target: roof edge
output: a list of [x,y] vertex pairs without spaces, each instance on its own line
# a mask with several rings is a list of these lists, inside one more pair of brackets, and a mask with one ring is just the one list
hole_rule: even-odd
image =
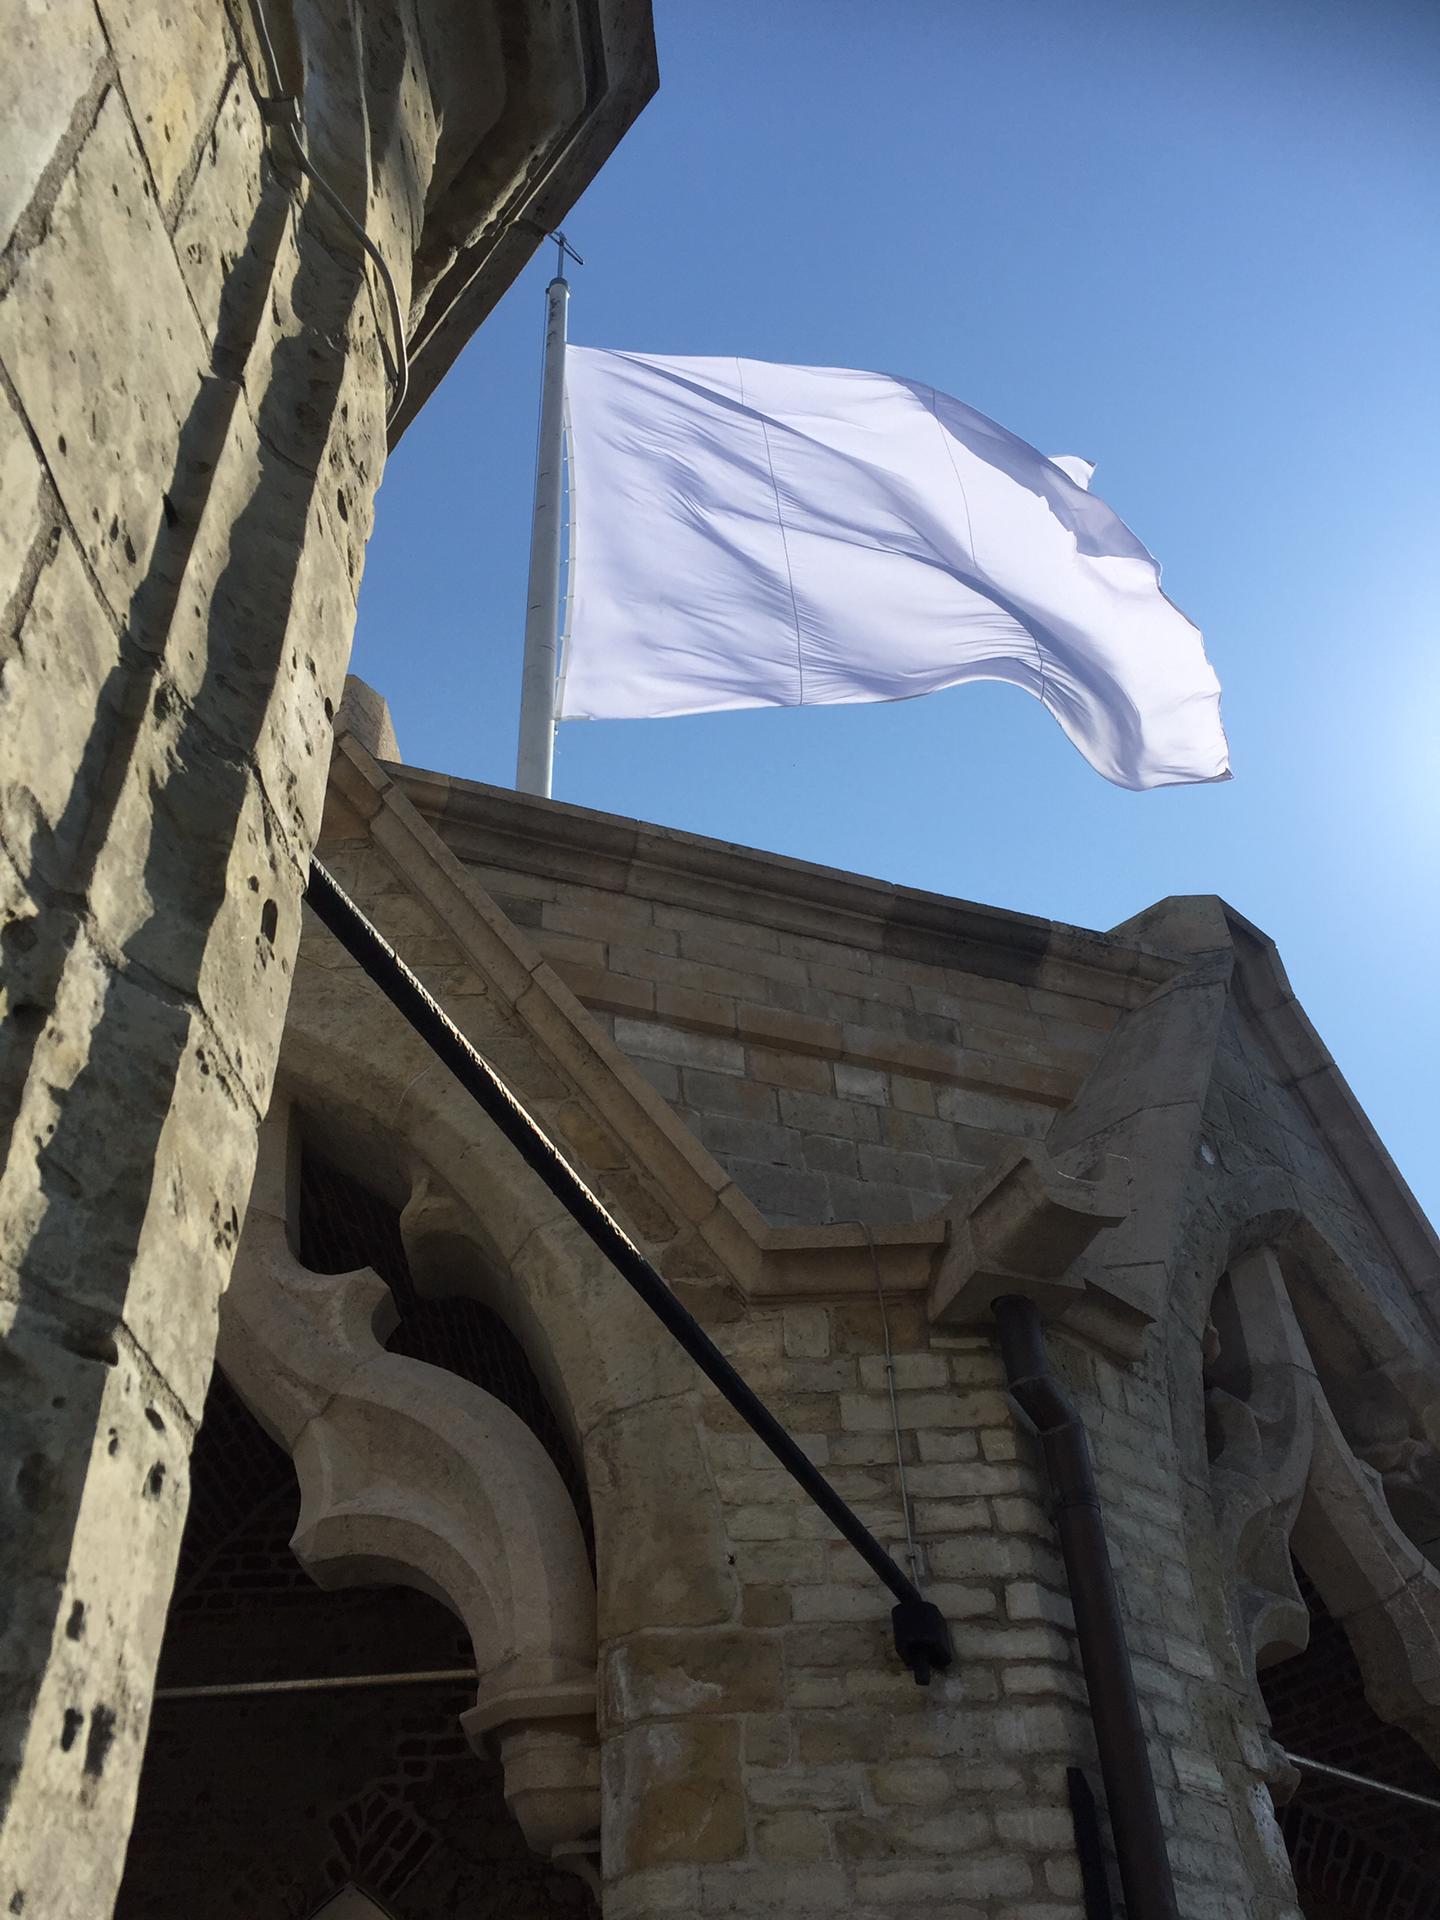
[[662,886],[687,904],[734,918],[745,916],[874,951],[1026,982],[1044,967],[1045,984],[1119,1006],[1135,1005],[1189,964],[1188,956],[1115,934],[1096,932],[633,819],[406,766],[388,765],[386,772],[458,853],[481,864],[503,866],[508,862],[621,892]]

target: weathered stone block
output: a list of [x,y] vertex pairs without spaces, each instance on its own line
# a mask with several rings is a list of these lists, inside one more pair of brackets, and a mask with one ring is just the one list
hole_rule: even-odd
[[[6,603],[19,596],[23,571],[33,563],[43,535],[52,530],[52,516],[46,509],[45,476],[23,423],[4,392],[0,390],[0,616],[6,612]],[[7,628],[4,639],[8,648],[9,633]]]
[[[732,1169],[739,1183],[764,1210],[764,1206],[738,1169],[741,1163],[766,1164],[781,1167],[797,1165],[801,1158],[800,1137],[794,1130],[765,1122],[724,1114],[698,1116],[695,1131],[705,1146]],[[817,1194],[823,1194],[823,1188],[816,1188]]]
[[90,88],[105,51],[91,0],[29,0],[7,17],[6,57],[0,68],[0,124],[7,130],[0,151],[0,248],[4,248],[47,168],[58,153],[80,100]]
[[937,1762],[921,1760],[896,1760],[871,1768],[868,1777],[870,1790],[877,1802],[885,1806],[934,1807],[942,1805],[951,1797],[953,1786],[949,1770]]
[[[228,1273],[250,1184],[254,1153],[254,1111],[217,1052],[205,1023],[192,1012],[114,973],[87,943],[79,942],[68,957],[58,997],[37,1049],[16,1123],[22,1137],[45,1142],[35,1159],[12,1155],[0,1186],[0,1205],[13,1281],[90,1343],[108,1341],[123,1322],[193,1422],[198,1421],[212,1361],[216,1307]],[[186,1313],[175,1312],[173,1291],[183,1275]],[[88,1098],[82,1103],[66,1097],[82,1076]],[[166,1173],[156,1181],[153,1166],[162,1154]]]
[[801,1149],[803,1160],[807,1168],[825,1174],[853,1180],[858,1176],[857,1150],[854,1141],[824,1135],[809,1134],[802,1136]]
[[[0,1309],[6,1367],[0,1419],[7,1470],[0,1499],[7,1556],[7,1603],[0,1624],[8,1737],[0,1756],[0,1801],[8,1816],[1,1892],[12,1911],[76,1915],[108,1912],[129,1829],[135,1776],[146,1739],[150,1686],[184,1517],[189,1430],[163,1386],[133,1344],[94,1341],[86,1352],[71,1326],[9,1300]],[[89,1415],[93,1440],[81,1450],[74,1445],[75,1414]],[[87,1846],[56,1846],[55,1835],[85,1830]]]
[[782,1090],[779,1095],[781,1117],[786,1124],[810,1133],[835,1135],[856,1140],[877,1140],[879,1131],[877,1115],[873,1108],[844,1100],[790,1090]]
[[740,1721],[722,1717],[685,1722],[650,1724],[618,1732],[605,1742],[602,1759],[603,1826],[607,1839],[607,1870],[613,1877],[663,1865],[716,1862],[740,1857],[746,1845],[745,1802],[740,1773]]
[[194,991],[222,1042],[224,1069],[236,1075],[256,1114],[267,1106],[281,1026],[290,988],[290,960],[298,939],[301,879],[298,861],[279,840],[255,776],[241,763],[215,755],[173,707],[157,725],[144,728],[135,743],[91,882],[92,911],[98,928],[137,965],[177,994]]
[[847,1892],[844,1875],[838,1867],[819,1864],[802,1867],[764,1866],[716,1867],[702,1870],[701,1914],[706,1915],[757,1915],[786,1914],[793,1911],[835,1913],[842,1911]]
[[888,1074],[872,1068],[855,1066],[842,1061],[834,1067],[835,1091],[838,1097],[880,1107],[887,1106],[890,1101],[890,1083]]
[[[11,375],[68,513],[115,612],[122,614],[149,567],[164,520],[164,495],[174,483],[181,432],[191,413],[208,356],[142,160],[134,146],[120,97],[110,93],[57,199],[45,234],[23,259],[0,311],[0,358]],[[127,343],[123,361],[115,361],[110,344],[118,337]],[[92,325],[97,309],[106,315],[104,329]]]
[[781,1660],[778,1646],[741,1632],[631,1633],[607,1650],[602,1666],[605,1704],[602,1710],[609,1725],[628,1726],[641,1720],[713,1713],[770,1713],[781,1704]]
[[897,1910],[908,1904],[923,1906],[943,1904],[948,1917],[980,1910],[954,1905],[958,1901],[996,1895],[1017,1895],[1032,1890],[1033,1876],[1030,1864],[1010,1853],[971,1857],[944,1866],[895,1865],[889,1868],[863,1866],[857,1871],[856,1888],[859,1899]]
[[717,1037],[692,1034],[658,1024],[617,1017],[615,1042],[625,1051],[638,1057],[662,1060],[679,1066],[737,1075],[744,1072],[744,1049],[736,1042]]
[[234,69],[176,222],[174,240],[176,255],[204,329],[214,338],[220,331],[223,297],[235,305],[243,288],[253,302],[263,289],[263,257],[246,258],[260,201],[264,136],[259,114],[244,68]]
[[44,752],[7,754],[0,777],[0,831],[13,854],[39,879],[57,887],[73,877],[70,868],[91,825],[91,814],[108,769],[106,756],[96,748],[102,705],[119,667],[120,650],[111,615],[96,602],[73,546],[62,535],[42,567],[28,611],[12,650],[0,658],[0,729],[11,743],[44,742]]
[[857,1805],[862,1786],[862,1775],[857,1767],[793,1765],[782,1769],[755,1769],[748,1776],[748,1794],[753,1805],[767,1808],[804,1807],[816,1810],[839,1810]]
[[729,1169],[741,1190],[769,1220],[783,1222],[823,1223],[828,1213],[828,1190],[823,1175],[787,1166],[777,1166],[738,1157],[728,1157]]
[[[662,1404],[617,1415],[595,1431],[586,1450],[599,1528],[599,1618],[602,1638],[653,1625],[702,1626],[730,1620],[737,1600],[735,1579],[727,1564],[725,1537],[698,1438],[679,1406]],[[776,1470],[788,1490],[794,1484]]]
[[163,205],[168,203],[192,156],[197,140],[212,118],[216,96],[226,73],[227,52],[223,13],[183,0],[160,0],[160,4],[143,4],[141,0],[97,0],[129,103]]
[[766,1628],[786,1625],[791,1621],[793,1612],[788,1588],[745,1586],[742,1596],[742,1624],[748,1628]]
[[896,1352],[890,1362],[881,1354],[863,1356],[859,1362],[860,1382],[866,1389],[885,1391],[892,1382],[898,1390],[928,1389],[947,1386],[948,1382],[948,1368],[946,1358],[940,1354],[921,1354]]
[[800,1054],[750,1046],[747,1055],[750,1075],[761,1084],[829,1095],[832,1085],[832,1069],[827,1061]]
[[756,1823],[756,1849],[763,1860],[783,1864],[800,1863],[805,1864],[827,1861],[833,1857],[830,1824],[819,1813],[801,1810],[787,1810],[763,1816]]

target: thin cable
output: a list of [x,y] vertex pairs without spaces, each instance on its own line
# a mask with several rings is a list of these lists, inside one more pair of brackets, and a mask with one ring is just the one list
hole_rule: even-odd
[[1440,1812],[1440,1799],[1425,1795],[1324,1763],[1303,1757],[1286,1751],[1283,1756],[1288,1762],[1303,1771],[1359,1787],[1411,1804]]
[[157,1689],[153,1697],[156,1703],[239,1698],[257,1695],[304,1694],[416,1685],[447,1684],[475,1681],[478,1677],[477,1668],[467,1667],[450,1669],[179,1686]]
[[263,0],[253,0],[252,10],[263,59],[265,63],[272,97],[282,96],[285,91],[279,63],[264,8]]
[[914,1533],[911,1505],[909,1497],[898,1412],[894,1362],[886,1299],[873,1229],[868,1223],[857,1220],[853,1223],[864,1233],[869,1249],[880,1309],[885,1360],[885,1368],[907,1545],[907,1554],[916,1588],[923,1592],[924,1569]]
[[386,415],[387,427],[396,419],[408,396],[409,372],[407,331],[395,283],[384,256],[338,193],[311,162],[305,148],[298,96],[286,90],[264,8],[264,0],[252,0],[254,19],[272,94],[260,101],[268,121],[286,133],[296,164],[349,229],[379,273],[385,290],[394,340],[393,396]]
[[280,123],[289,139],[296,162],[337,214],[350,229],[379,272],[386,292],[395,344],[394,394],[386,416],[387,426],[392,422],[404,404],[408,393],[409,371],[406,329],[395,283],[383,255],[339,195],[316,169],[305,151],[296,104],[292,100],[293,117],[282,119]]

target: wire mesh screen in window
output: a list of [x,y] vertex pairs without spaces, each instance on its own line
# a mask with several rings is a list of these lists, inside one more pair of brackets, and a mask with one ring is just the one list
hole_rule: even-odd
[[464,1296],[428,1300],[417,1295],[404,1249],[398,1210],[308,1148],[302,1153],[299,1216],[299,1258],[312,1272],[337,1273],[370,1267],[389,1285],[399,1313],[399,1324],[386,1344],[389,1350],[445,1369],[481,1387],[517,1415],[541,1443],[557,1469],[576,1510],[593,1567],[593,1526],[587,1489],[571,1450],[522,1346],[498,1313]]
[[[1307,1920],[1440,1920],[1440,1818],[1369,1790],[1302,1774],[1300,1789],[1279,1814]],[[1291,1752],[1418,1793],[1440,1798],[1440,1772],[1405,1731],[1381,1721],[1365,1699],[1363,1678],[1343,1626],[1332,1618],[1315,1588],[1297,1564],[1295,1577],[1311,1613],[1311,1637],[1305,1651],[1264,1670],[1259,1677],[1276,1741]]]

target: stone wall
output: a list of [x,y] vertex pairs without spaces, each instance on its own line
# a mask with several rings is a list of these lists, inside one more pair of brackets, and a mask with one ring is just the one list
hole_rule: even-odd
[[1004,1142],[1044,1136],[1055,1110],[1073,1095],[1117,1016],[1118,1005],[847,945],[839,938],[802,934],[557,880],[533,879],[522,897],[504,892],[507,875],[495,873],[497,896],[562,977],[596,1012],[610,1007],[613,1037],[773,1225],[920,1218],[937,1210]]
[[[1129,1197],[1070,1274],[1044,1283],[1053,1360],[1090,1427],[1145,1726],[1185,1920],[1294,1920],[1298,1908],[1270,1798],[1294,1786],[1266,1733],[1243,1582],[1275,1574],[1289,1530],[1336,1575],[1346,1555],[1318,1549],[1333,1488],[1285,1506],[1286,1466],[1262,1471],[1237,1560],[1205,1430],[1211,1299],[1226,1270],[1256,1246],[1278,1246],[1297,1295],[1338,1270],[1387,1317],[1370,1349],[1406,1352],[1434,1394],[1434,1268],[1401,1252],[1421,1230],[1400,1187],[1378,1205],[1361,1123],[1256,935],[1214,903],[1176,903],[1143,930],[1094,935],[375,762],[342,740],[327,813],[325,858],[622,1220],[835,1486],[901,1561],[909,1554],[901,1472],[925,1582],[956,1636],[956,1669],[916,1689],[889,1647],[889,1597],[725,1405],[693,1373],[474,1109],[317,928],[304,944],[284,1056],[286,1093],[363,1176],[386,1170],[426,1284],[483,1298],[519,1331],[580,1443],[595,1517],[601,1834],[606,1916],[939,1911],[975,1920],[1077,1920],[1081,1897],[1065,1770],[1099,1778],[1069,1605],[1038,1456],[1010,1410],[985,1316],[969,1324],[944,1285],[996,1166],[1051,1151],[1124,1152]],[[1419,1625],[1409,1660],[1367,1670],[1392,1714],[1440,1733]],[[1372,1559],[1415,1552],[1371,1513]],[[1413,1575],[1418,1606],[1440,1597],[1434,1570]]]
[[[5,0],[0,177],[0,717],[5,746],[0,822],[5,1008],[0,1044],[5,1610],[0,1625],[0,1897],[15,1914],[96,1916],[107,1911],[120,1869],[153,1669],[185,1506],[187,1462],[273,1074],[374,494],[383,465],[399,352],[380,279],[267,130],[254,10],[205,0]],[[534,244],[523,223],[567,206],[654,83],[644,6],[598,8],[629,35],[588,95],[577,20],[566,8],[298,3],[268,9],[312,153],[382,246],[407,312],[416,259],[422,387],[460,344],[431,312],[438,285],[478,318]]]

